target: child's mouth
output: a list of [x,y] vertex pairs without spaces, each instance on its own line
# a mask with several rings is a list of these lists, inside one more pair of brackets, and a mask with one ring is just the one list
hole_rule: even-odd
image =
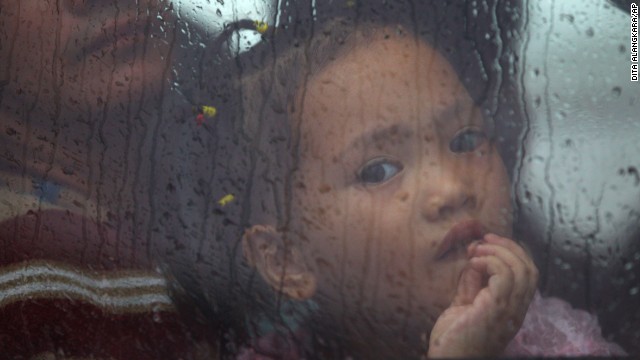
[[466,248],[472,241],[482,239],[486,232],[484,226],[476,220],[466,220],[457,223],[448,231],[441,242],[436,255],[436,260],[443,260],[466,249]]

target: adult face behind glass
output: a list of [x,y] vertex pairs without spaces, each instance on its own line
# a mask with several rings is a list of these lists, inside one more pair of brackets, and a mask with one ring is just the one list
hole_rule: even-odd
[[[166,277],[156,271],[157,259],[153,257],[155,246],[162,246],[167,240],[151,230],[167,205],[154,184],[167,185],[158,175],[164,173],[167,156],[184,137],[179,131],[188,134],[195,130],[183,121],[192,110],[168,86],[173,75],[175,56],[183,47],[174,10],[167,1],[125,0],[96,1],[47,0],[1,0],[0,5],[0,174],[0,272],[5,278],[0,295],[0,335],[5,356],[128,358],[193,358],[192,353],[211,350],[205,338],[206,331],[184,322],[168,292]],[[21,277],[21,282],[6,282],[13,277]]]
[[[107,163],[99,170],[109,170],[109,160],[120,162],[126,155],[122,148],[143,134],[153,125],[147,118],[154,114],[153,110],[166,94],[165,85],[171,69],[170,61],[175,38],[175,17],[169,4],[164,1],[147,1],[5,0],[0,7],[0,36],[3,40],[0,50],[0,121],[3,126],[3,155],[1,161],[3,170],[23,172],[30,175],[56,179],[82,192],[90,191],[88,180],[91,166]],[[94,176],[100,176],[97,170],[93,170]]]

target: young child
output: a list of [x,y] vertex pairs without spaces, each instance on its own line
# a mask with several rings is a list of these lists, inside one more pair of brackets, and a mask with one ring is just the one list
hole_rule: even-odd
[[[382,28],[354,40],[355,46],[309,78],[299,98],[300,138],[298,168],[293,175],[294,181],[305,186],[292,189],[289,228],[280,232],[276,223],[257,224],[247,232],[243,242],[247,259],[270,285],[293,299],[302,300],[323,296],[319,306],[337,322],[347,316],[346,331],[362,338],[350,346],[363,347],[356,352],[367,356],[372,339],[383,337],[388,356],[410,349],[417,355],[423,337],[429,333],[429,357],[499,355],[519,328],[535,290],[537,271],[529,256],[510,237],[510,215],[509,188],[506,172],[483,124],[482,116],[448,64],[433,48],[403,31],[400,36],[392,28]],[[399,342],[390,341],[398,332],[407,338],[395,337]]]
[[[527,313],[536,290],[537,270],[528,253],[511,237],[512,211],[508,174],[494,142],[493,130],[447,60],[430,44],[406,26],[379,25],[363,22],[357,26],[345,25],[345,21],[336,20],[314,31],[318,35],[286,52],[275,51],[274,62],[242,80],[245,132],[257,150],[252,160],[255,167],[250,201],[249,227],[241,240],[245,260],[278,295],[279,324],[292,333],[293,348],[279,348],[273,334],[254,343],[254,349],[245,349],[241,357],[249,358],[267,355],[280,358],[352,356],[357,358],[466,357],[509,355],[577,355],[586,350],[594,354],[624,354],[620,348],[603,340],[598,332],[587,333],[585,327],[560,333],[552,318],[541,315],[550,304],[558,316],[564,316],[570,329],[585,314],[535,296],[534,314]],[[554,329],[554,347],[547,347],[535,339],[536,335]],[[572,343],[571,335],[579,335],[583,345],[592,340],[591,349]],[[261,323],[252,327],[260,334]]]

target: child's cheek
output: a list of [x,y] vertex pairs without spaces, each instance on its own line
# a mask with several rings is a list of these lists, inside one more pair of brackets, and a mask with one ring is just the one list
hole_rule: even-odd
[[501,158],[494,149],[488,153],[486,158],[482,164],[478,164],[474,167],[475,181],[473,185],[480,201],[481,207],[480,212],[482,221],[492,229],[492,231],[500,233],[504,236],[510,237],[513,218],[513,211],[511,201],[511,189],[507,173]]

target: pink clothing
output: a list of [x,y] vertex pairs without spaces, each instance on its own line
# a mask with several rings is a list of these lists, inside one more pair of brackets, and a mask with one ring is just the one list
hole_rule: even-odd
[[[573,309],[569,303],[557,298],[544,298],[536,293],[527,313],[521,328],[504,352],[504,357],[550,356],[601,356],[626,355],[625,351],[618,345],[603,339],[597,317],[583,310]],[[261,338],[254,344],[254,348],[244,348],[238,356],[238,360],[300,359],[302,353],[292,345],[294,343],[272,334]]]
[[573,309],[569,303],[557,298],[544,298],[536,293],[521,328],[505,351],[504,356],[601,356],[626,355],[625,351],[618,345],[604,339],[596,316],[582,310]]

